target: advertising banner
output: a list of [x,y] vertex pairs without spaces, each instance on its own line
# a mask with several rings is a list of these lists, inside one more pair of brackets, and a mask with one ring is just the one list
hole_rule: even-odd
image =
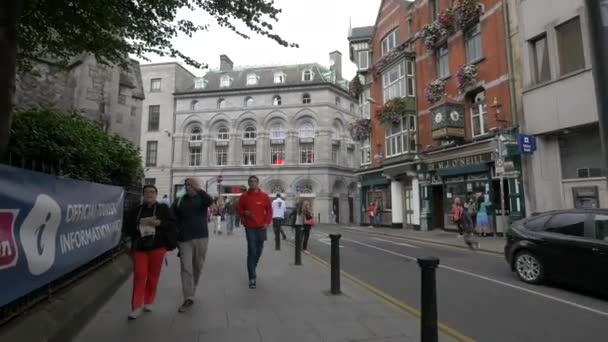
[[0,164],[0,307],[41,287],[91,261],[100,255],[117,246],[120,241],[122,226],[124,193],[121,187],[104,185],[74,180],[12,167]]

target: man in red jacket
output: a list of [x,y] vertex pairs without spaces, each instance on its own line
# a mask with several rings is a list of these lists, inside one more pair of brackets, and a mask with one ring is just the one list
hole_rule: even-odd
[[272,220],[272,208],[269,196],[258,188],[259,180],[257,176],[250,176],[248,180],[249,188],[247,192],[241,195],[238,201],[237,212],[241,218],[241,222],[245,228],[247,241],[247,265],[249,280],[249,288],[253,289],[256,288],[256,267],[261,256],[266,235],[266,230]]

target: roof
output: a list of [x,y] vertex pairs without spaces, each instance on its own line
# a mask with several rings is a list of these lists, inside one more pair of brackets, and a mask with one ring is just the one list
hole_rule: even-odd
[[[341,79],[333,81],[334,73],[329,69],[317,63],[306,63],[306,64],[254,67],[236,68],[230,71],[210,70],[203,78],[207,84],[204,89],[194,89],[194,86],[184,89],[179,89],[178,92],[186,92],[195,91],[199,92],[218,91],[228,91],[238,89],[248,89],[265,88],[279,86],[301,85],[325,83],[329,83],[337,85],[344,89],[348,89],[348,81]],[[285,79],[284,83],[278,84],[274,83],[274,76],[276,72],[281,72],[285,74]],[[247,75],[254,74],[258,77],[257,85],[247,85]],[[221,78],[227,76],[233,81],[229,87],[220,87],[220,82]],[[312,79],[309,81],[302,81],[304,70],[312,70]]]
[[358,27],[352,28],[351,32],[348,38],[349,40],[362,39],[371,39],[373,34],[374,28],[374,26],[366,26],[364,27]]

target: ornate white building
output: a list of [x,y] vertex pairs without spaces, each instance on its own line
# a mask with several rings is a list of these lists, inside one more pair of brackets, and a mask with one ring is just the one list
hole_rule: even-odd
[[[173,198],[182,191],[185,177],[196,177],[211,195],[236,196],[245,189],[249,175],[258,175],[262,189],[273,196],[281,192],[291,207],[299,196],[310,198],[319,222],[359,223],[357,179],[352,173],[359,167],[359,147],[352,141],[348,128],[357,113],[356,101],[348,91],[348,81],[341,79],[341,54],[333,51],[330,55],[330,69],[317,64],[290,65],[237,69],[226,55],[222,55],[220,69],[211,71],[201,78],[196,78],[176,63],[142,65],[144,84],[151,84],[145,95],[155,86],[157,91],[146,97],[142,137],[142,150],[145,156],[146,181],[157,185],[160,195],[168,194]],[[167,83],[167,87],[159,86],[158,82]],[[217,181],[217,176],[222,176],[221,185]]]

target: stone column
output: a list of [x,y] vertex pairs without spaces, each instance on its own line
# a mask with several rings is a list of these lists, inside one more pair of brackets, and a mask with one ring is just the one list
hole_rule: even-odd
[[270,159],[271,155],[270,148],[271,150],[270,139],[270,133],[265,131],[261,132],[261,131],[257,133],[256,146],[256,165],[262,166],[266,166],[270,165],[271,160]]
[[188,136],[181,134],[175,134],[174,137],[174,158],[173,163],[174,167],[181,167],[189,165],[189,147],[188,142],[189,144]]
[[403,225],[404,203],[403,205],[404,191],[403,186],[401,182],[391,178],[391,191],[392,213],[392,227],[397,228],[401,228]]
[[285,144],[285,165],[298,165],[300,160],[299,149],[299,141],[298,132],[290,129],[287,133]]
[[208,134],[204,134],[202,138],[203,138],[202,145],[202,149],[201,166],[211,166],[215,165],[215,140],[213,135]]
[[242,164],[242,145],[241,134],[237,132],[229,134],[230,138],[228,149],[228,165],[233,166],[237,166]]
[[320,220],[316,223],[331,223],[332,198],[327,194],[322,194],[317,196],[314,200],[315,221],[319,219],[319,213],[320,215]]
[[332,149],[331,138],[333,130],[327,128],[323,128],[317,130],[314,143],[315,163],[332,163],[331,157]]

